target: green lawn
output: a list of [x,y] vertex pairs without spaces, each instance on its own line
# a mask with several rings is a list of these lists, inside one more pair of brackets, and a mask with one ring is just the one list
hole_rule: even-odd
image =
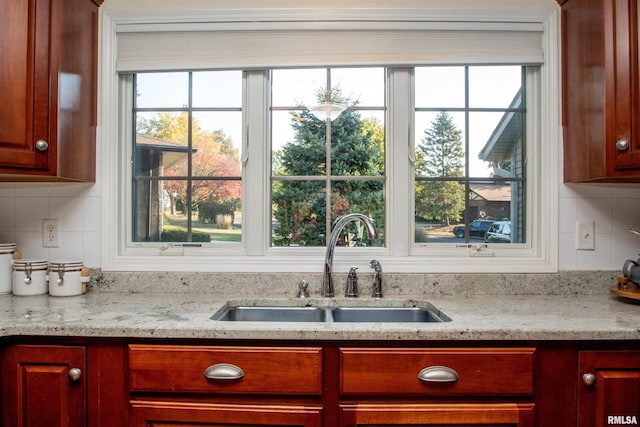
[[[211,241],[236,242],[241,242],[241,229],[237,228],[229,229],[218,229],[215,224],[203,224],[194,219],[192,222],[192,230],[202,232],[211,235]],[[163,230],[181,229],[186,231],[187,227],[187,219],[185,215],[176,214],[176,215],[165,214],[164,217],[165,222],[164,225]]]

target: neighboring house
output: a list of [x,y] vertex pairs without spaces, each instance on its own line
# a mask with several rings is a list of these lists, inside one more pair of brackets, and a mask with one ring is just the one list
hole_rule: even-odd
[[[164,176],[164,170],[180,161],[185,161],[188,153],[188,147],[181,143],[155,138],[150,136],[137,134],[135,147],[136,165],[135,175],[136,183],[133,196],[135,203],[134,233],[136,241],[160,241],[160,234],[162,230],[162,219],[163,201],[165,194],[163,187],[163,181],[157,178]],[[157,197],[149,197],[149,195],[157,195]]]
[[511,191],[511,184],[489,182],[487,183],[475,183],[470,185],[470,192],[469,211],[471,219],[488,219],[501,220],[510,219]]
[[[524,145],[523,140],[523,113],[516,111],[509,111],[504,114],[486,144],[480,152],[478,158],[494,163],[494,176],[497,180],[495,186],[510,186],[509,194],[510,204],[508,212],[497,219],[507,219],[511,221],[512,229],[511,242],[520,243],[524,241],[523,219],[524,213],[524,201],[523,180],[525,175],[522,169],[523,161],[516,161],[523,158]],[[509,107],[514,110],[522,108],[522,93],[520,89],[515,95]],[[512,167],[521,168],[514,170],[505,170],[499,167],[500,163],[509,162]]]

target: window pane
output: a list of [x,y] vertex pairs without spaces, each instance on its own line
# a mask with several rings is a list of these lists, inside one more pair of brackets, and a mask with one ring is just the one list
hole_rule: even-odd
[[[525,142],[522,85],[523,68],[518,66],[469,66],[465,67],[422,67],[415,70],[416,109],[415,114],[416,152],[415,173],[415,243],[524,243],[526,226],[524,222],[525,178],[524,164]],[[427,93],[438,93],[441,87],[440,101],[426,97]],[[446,100],[449,92],[456,101]],[[494,223],[496,229],[487,234]],[[468,105],[459,102],[468,99]]]
[[279,107],[312,106],[318,104],[318,91],[323,92],[326,88],[326,69],[316,69],[272,70],[272,106]]
[[419,112],[415,113],[416,121],[416,174],[420,176],[441,177],[460,177],[465,175],[465,148],[464,139],[465,117],[464,113],[459,113],[442,111],[440,112]]
[[[192,223],[192,230],[195,241],[240,242],[242,225],[241,196],[241,181],[202,180],[192,182],[192,204],[197,214]],[[204,240],[195,240],[200,238]]]
[[138,112],[136,115],[136,134],[147,136],[141,142],[152,146],[157,145],[168,150],[181,148],[186,149],[188,142],[188,117],[186,112]]
[[192,176],[232,176],[237,177],[241,176],[241,132],[242,112],[219,112],[193,112],[192,137],[193,152],[192,157]]
[[[136,132],[133,169],[134,173],[133,194],[133,241],[206,242],[226,241],[241,242],[241,224],[238,219],[241,196],[242,94],[241,71],[227,72],[137,74],[135,81],[143,85],[134,87],[134,92],[141,101],[135,108]],[[175,98],[175,91],[165,91],[168,84],[183,87],[182,98]],[[189,103],[190,98],[202,105],[196,110]],[[143,91],[154,94],[154,98],[142,96]]]
[[179,108],[188,106],[189,92],[189,73],[181,72],[179,73],[141,73],[136,75],[136,108]]
[[454,237],[451,225],[459,223],[463,218],[465,191],[464,183],[457,181],[424,180],[418,179],[415,183],[415,243],[451,243]]
[[496,176],[505,178],[517,176],[522,178],[522,158],[523,142],[522,113],[518,112],[499,113],[495,112],[480,112],[478,113],[470,113],[470,175],[474,177],[492,177]]
[[377,107],[384,106],[384,68],[337,68],[331,70],[331,84],[333,88],[340,88],[343,96],[352,101],[357,106]]
[[469,101],[470,107],[479,107],[486,108],[490,107],[499,108],[508,108],[511,104],[515,96],[522,86],[522,68],[518,66],[475,66],[469,68]]
[[[317,119],[306,110],[304,112],[276,111],[272,113],[273,142],[272,147],[272,168],[274,175],[287,176],[309,176],[326,174],[326,123]],[[274,139],[278,134],[290,139]]]
[[464,67],[450,67],[420,67],[415,69],[415,106],[418,108],[465,108],[465,71]]
[[[384,181],[378,180],[359,180],[355,181],[340,181],[332,183],[332,213],[331,211],[332,224],[338,217],[355,212],[362,213],[371,219],[376,228],[378,235],[374,242],[371,242],[371,246],[384,246],[385,215],[384,202]],[[363,244],[369,244],[369,239],[363,224],[359,221],[351,228],[358,230],[359,239],[363,240]]]
[[239,71],[212,71],[210,72],[193,72],[193,106],[197,108],[216,107],[231,107],[242,108],[242,73]]
[[323,181],[297,181],[274,181],[272,185],[272,215],[273,219],[272,232],[272,245],[277,246],[324,246],[326,235],[325,216],[326,198],[325,185]]
[[[325,244],[327,232],[336,216],[357,212],[364,213],[374,219],[380,227],[384,227],[385,126],[385,68],[377,68],[298,70],[273,70],[271,119],[272,139],[272,203],[275,222],[272,245],[320,246]],[[328,93],[330,101],[343,104],[346,109],[330,121],[325,117],[316,117],[309,108],[325,100]],[[385,240],[382,236],[377,243],[383,245]],[[378,176],[379,181],[365,179]]]

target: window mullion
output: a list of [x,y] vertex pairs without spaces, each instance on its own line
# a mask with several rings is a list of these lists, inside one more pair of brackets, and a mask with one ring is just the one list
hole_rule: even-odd
[[243,130],[243,149],[242,158],[247,160],[243,165],[243,212],[248,214],[243,215],[243,232],[246,255],[263,255],[269,246],[270,238],[271,213],[270,198],[270,160],[271,154],[269,140],[270,131],[268,124],[269,86],[268,75],[267,71],[245,71],[243,81]]
[[411,73],[409,68],[390,68],[387,76],[388,122],[386,160],[387,168],[386,200],[387,206],[387,235],[386,242],[391,253],[395,256],[408,256],[411,244],[412,228],[412,222],[406,220],[413,217],[411,206],[413,205],[412,187],[413,177],[413,166],[409,163],[413,156],[412,150],[414,150],[412,122],[413,113],[412,102]]

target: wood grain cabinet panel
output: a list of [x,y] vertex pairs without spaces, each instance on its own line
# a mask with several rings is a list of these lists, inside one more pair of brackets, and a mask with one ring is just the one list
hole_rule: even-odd
[[534,427],[534,404],[495,404],[483,403],[481,404],[373,404],[341,405],[341,427],[389,426],[456,427],[471,427],[475,426],[494,427]]
[[322,427],[322,410],[319,406],[285,405],[244,405],[226,404],[143,401],[131,401],[131,427],[175,427],[179,426],[204,427],[233,427],[259,426],[272,427]]
[[455,427],[466,426],[534,427],[535,423],[534,380],[535,348],[340,348],[340,427],[391,426]]
[[578,427],[599,427],[623,425],[640,425],[640,351],[581,351],[579,355],[578,402]]
[[2,57],[0,64],[0,91],[2,98],[0,105],[0,180],[7,181],[35,180],[44,181],[95,181],[95,144],[96,122],[98,6],[103,0],[3,0],[0,4],[0,50]]
[[[129,365],[130,387],[133,392],[152,392],[211,393],[236,394],[249,393],[268,394],[272,393],[287,394],[318,395],[322,394],[322,349],[318,347],[231,347],[137,345],[131,344],[129,348]],[[210,379],[205,376],[205,372],[209,367],[220,364],[231,365],[242,370],[243,377],[235,379]]]
[[[475,395],[529,395],[533,393],[534,376],[533,372],[535,348],[476,349],[472,348],[450,349],[441,348],[425,349],[341,348],[340,353],[340,393],[344,395],[358,394],[363,395],[388,395],[392,394],[448,396]],[[429,368],[454,370],[458,377],[456,381],[446,382],[438,381],[430,382],[419,379],[420,372]]]
[[564,150],[564,182],[640,182],[640,93],[638,51],[638,0],[558,0],[562,7],[562,105]]
[[86,425],[87,402],[86,395],[86,349],[82,346],[32,345],[14,345],[5,349],[2,366],[2,425],[16,427],[80,427]]

